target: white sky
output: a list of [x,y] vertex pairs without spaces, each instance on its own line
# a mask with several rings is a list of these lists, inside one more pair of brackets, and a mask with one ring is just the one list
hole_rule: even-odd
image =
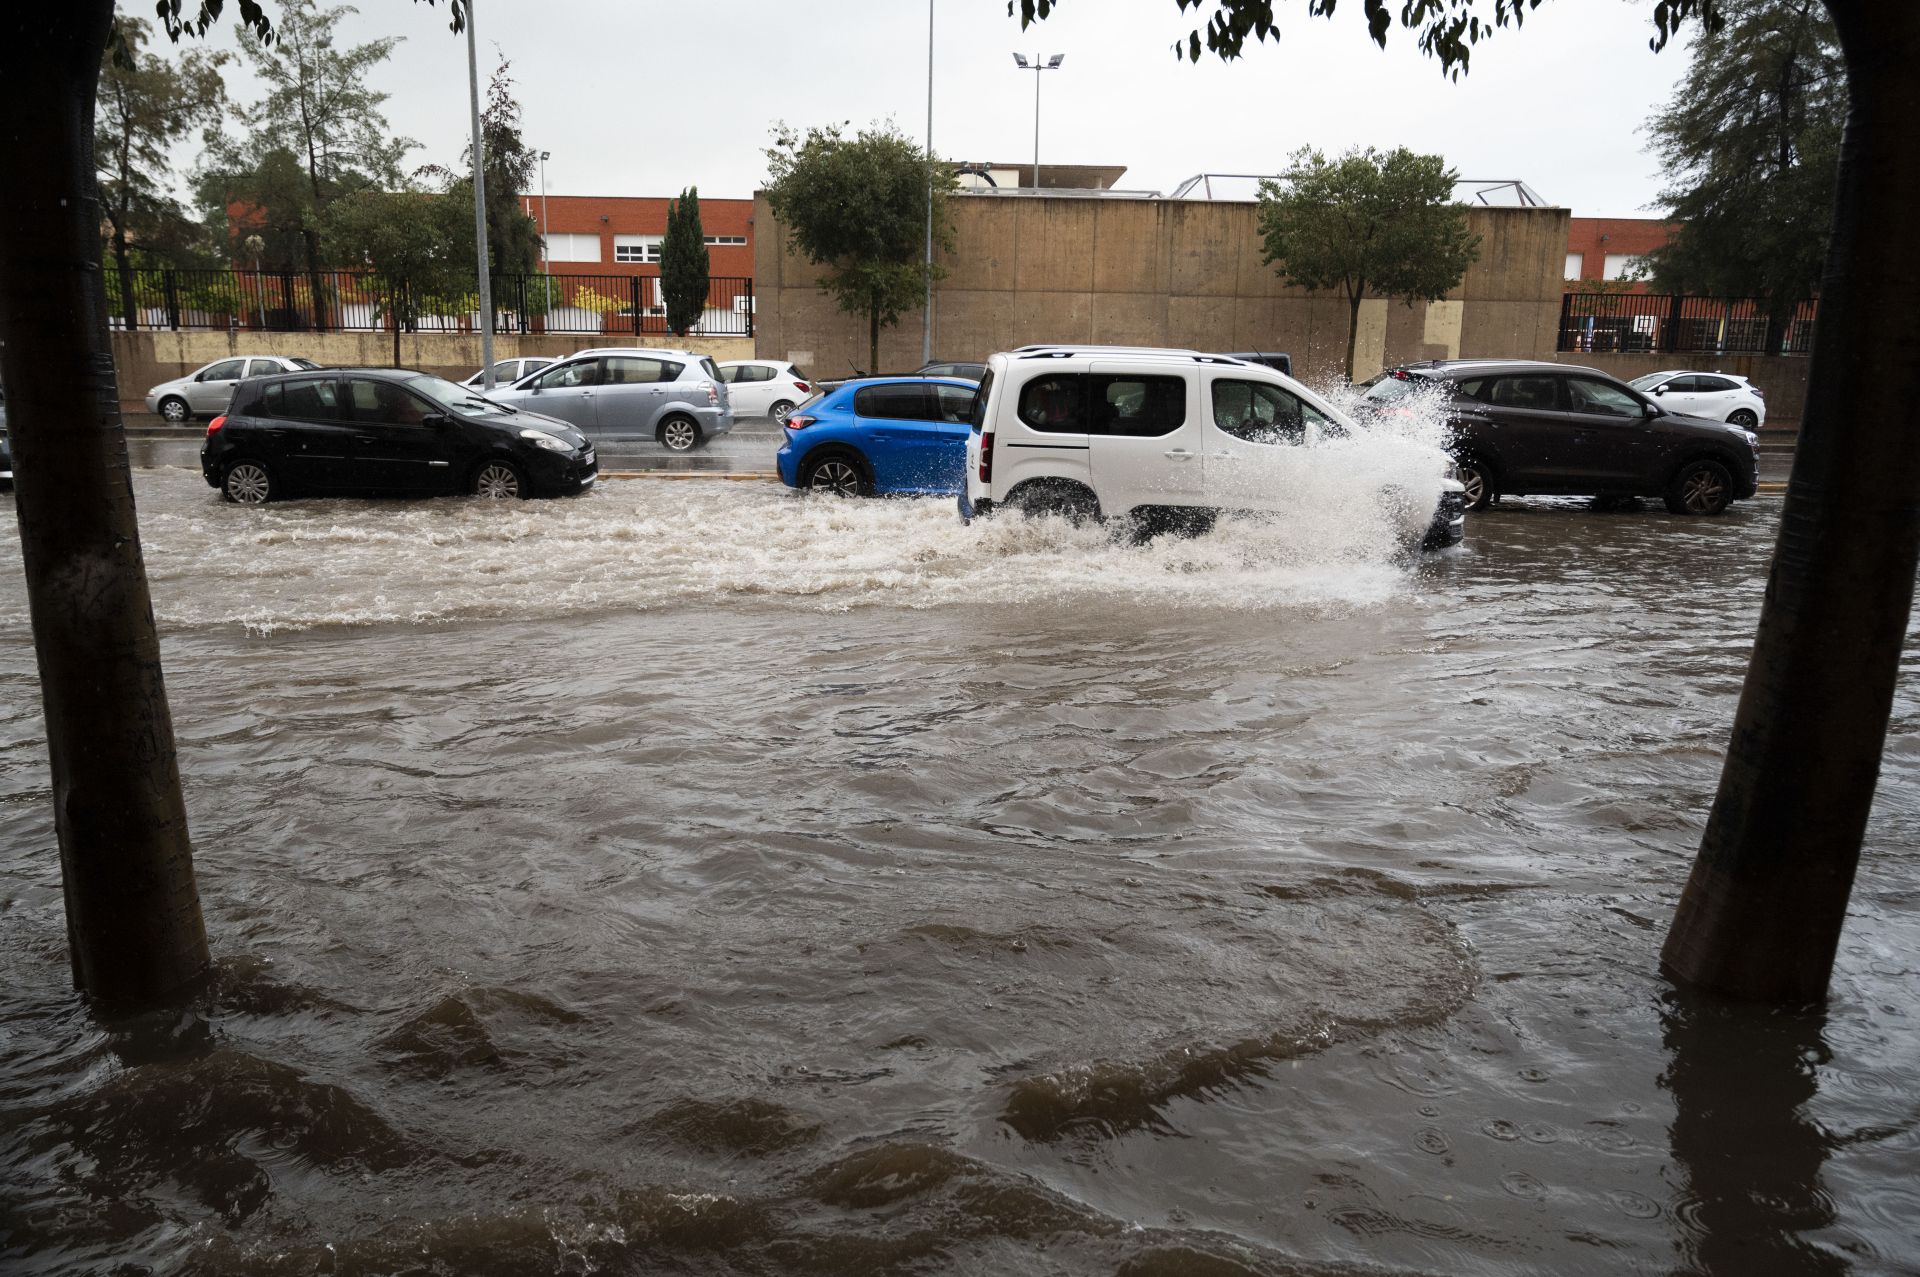
[[[1051,18],[1023,34],[1001,0],[936,0],[933,147],[946,158],[996,162],[1030,161],[1033,146],[1034,74],[1016,69],[1011,52],[1067,54],[1063,67],[1042,76],[1041,162],[1128,165],[1122,186],[1165,191],[1196,172],[1274,173],[1295,147],[1402,146],[1443,155],[1466,179],[1525,179],[1546,199],[1584,216],[1649,216],[1660,185],[1640,125],[1686,75],[1686,43],[1652,54],[1651,0],[1550,0],[1518,31],[1503,31],[1475,51],[1470,75],[1450,83],[1397,27],[1383,53],[1367,39],[1360,0],[1347,0],[1333,20],[1308,18],[1300,0],[1281,0],[1283,36],[1234,64],[1176,62],[1168,47],[1195,24],[1172,0],[1065,0]],[[691,184],[708,196],[747,196],[763,180],[770,125],[894,120],[916,139],[927,130],[927,0],[476,0],[483,82],[500,47],[511,57],[528,144],[551,151],[547,188],[551,194],[670,195]],[[396,34],[406,40],[374,78],[395,131],[425,143],[409,162],[456,163],[469,129],[465,40],[447,32],[445,8],[402,0],[364,0],[340,30],[350,43]],[[256,92],[245,72],[229,72],[230,93],[244,101]],[[231,17],[211,45],[233,44]]]

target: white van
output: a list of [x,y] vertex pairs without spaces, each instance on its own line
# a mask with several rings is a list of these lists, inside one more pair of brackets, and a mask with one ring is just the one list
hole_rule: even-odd
[[[1081,518],[1128,516],[1146,526],[1201,527],[1217,511],[1271,512],[1283,509],[1295,482],[1313,482],[1307,448],[1358,434],[1363,428],[1309,389],[1273,368],[1221,355],[1176,349],[1056,345],[992,354],[974,403],[960,510],[964,520],[1002,507]],[[1463,487],[1452,477],[1450,460],[1436,447],[1430,451],[1438,499],[1434,508],[1405,511],[1408,538],[1432,549],[1460,542],[1464,529]]]

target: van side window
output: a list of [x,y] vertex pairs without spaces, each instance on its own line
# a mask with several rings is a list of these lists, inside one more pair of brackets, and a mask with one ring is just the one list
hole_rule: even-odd
[[1087,427],[1089,433],[1144,437],[1167,435],[1183,426],[1186,417],[1187,381],[1180,376],[1121,374],[1096,374],[1089,377],[1091,418]]
[[1083,433],[1087,431],[1086,408],[1086,375],[1070,373],[1052,373],[1031,380],[1021,388],[1017,415],[1022,422],[1036,431],[1066,433]]
[[1212,401],[1215,426],[1223,432],[1246,442],[1262,444],[1303,444],[1306,440],[1306,428],[1310,422],[1336,435],[1344,433],[1322,413],[1286,389],[1269,383],[1221,379],[1213,382]]
[[987,404],[994,377],[993,371],[988,370],[977,388],[968,420],[968,424],[975,430],[980,430],[984,423]]

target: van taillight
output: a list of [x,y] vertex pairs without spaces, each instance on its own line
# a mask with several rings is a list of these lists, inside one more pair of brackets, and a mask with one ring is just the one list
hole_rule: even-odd
[[993,454],[994,435],[992,431],[983,431],[981,436],[980,459],[978,474],[981,483],[991,483]]
[[215,417],[209,422],[207,429],[207,435],[209,439],[217,432],[223,428],[227,420],[227,416],[223,414]]

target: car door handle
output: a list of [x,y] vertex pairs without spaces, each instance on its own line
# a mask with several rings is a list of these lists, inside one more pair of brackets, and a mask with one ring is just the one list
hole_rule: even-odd
[[1183,460],[1191,459],[1195,454],[1189,450],[1183,449],[1173,449],[1165,452],[1164,455],[1170,459]]
[[369,435],[354,435],[354,442],[362,444],[374,444],[378,442],[378,437]]

